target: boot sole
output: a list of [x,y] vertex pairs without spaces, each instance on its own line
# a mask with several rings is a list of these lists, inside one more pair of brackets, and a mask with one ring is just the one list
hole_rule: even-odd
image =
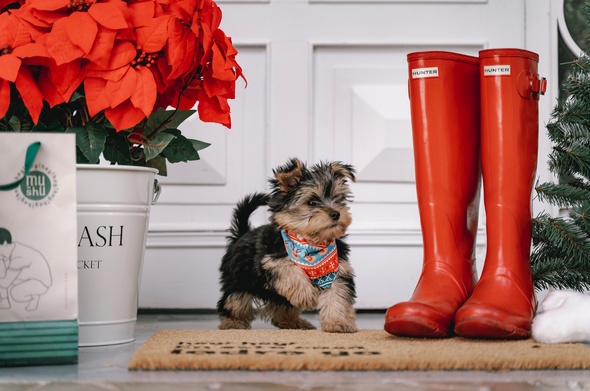
[[443,329],[437,324],[421,318],[413,317],[396,317],[396,318],[386,321],[384,328],[389,334],[400,336],[438,338],[442,338],[454,336],[454,333],[450,330]]
[[529,338],[532,331],[490,319],[474,318],[467,318],[457,323],[454,330],[457,335],[461,337],[477,339],[512,339],[512,340]]

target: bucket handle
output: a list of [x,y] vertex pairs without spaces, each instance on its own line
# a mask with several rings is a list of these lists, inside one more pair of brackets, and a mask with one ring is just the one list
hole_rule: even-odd
[[5,185],[0,185],[0,191],[7,191],[12,190],[18,187],[24,180],[31,169],[38,152],[41,143],[37,141],[29,145],[26,152],[24,168],[24,173],[23,177],[16,181]]
[[151,205],[155,205],[157,202],[161,193],[161,186],[156,178],[154,181],[154,188],[153,199],[151,203]]

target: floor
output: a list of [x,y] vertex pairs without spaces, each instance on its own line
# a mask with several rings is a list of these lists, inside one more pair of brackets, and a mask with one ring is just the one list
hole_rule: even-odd
[[[269,390],[286,391],[306,390],[315,391],[340,390],[344,391],[355,390],[363,391],[384,390],[416,391],[423,390],[493,391],[566,390],[577,391],[590,390],[590,370],[554,371],[520,371],[498,372],[448,371],[425,372],[421,371],[343,372],[231,371],[128,371],[127,366],[134,352],[153,334],[162,329],[216,329],[218,324],[217,316],[212,314],[139,314],[136,329],[136,341],[131,343],[104,347],[79,348],[79,365],[0,368],[0,391],[72,391],[76,390],[93,391],[132,391],[136,390],[149,391],[217,390],[226,391],[265,391]],[[380,329],[383,325],[383,314],[358,314],[357,324],[360,329]],[[310,313],[303,316],[315,325],[319,325],[317,314]],[[252,328],[274,328],[266,323],[256,321]]]

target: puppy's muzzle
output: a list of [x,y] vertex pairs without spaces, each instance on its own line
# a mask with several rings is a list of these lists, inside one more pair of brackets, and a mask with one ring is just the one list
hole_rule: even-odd
[[329,213],[330,218],[331,218],[335,221],[339,220],[340,216],[340,212],[336,211],[333,211]]

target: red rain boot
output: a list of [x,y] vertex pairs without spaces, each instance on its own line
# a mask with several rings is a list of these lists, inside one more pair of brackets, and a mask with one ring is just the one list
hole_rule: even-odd
[[537,304],[535,298],[529,257],[532,227],[531,195],[536,169],[538,146],[538,101],[540,93],[544,93],[545,81],[537,75],[538,55],[528,51],[516,49],[494,49],[480,51],[480,69],[482,117],[481,145],[484,197],[487,219],[487,254],[481,278],[471,297],[455,315],[455,332],[462,337],[516,339],[530,337],[532,320]]
[[408,54],[409,84],[417,192],[424,247],[424,256],[422,273],[411,299],[393,306],[388,310],[384,327],[387,332],[397,335],[432,337],[446,337],[453,334],[453,321],[456,310],[469,298],[476,280],[474,260],[475,240],[477,228],[480,184],[480,119],[479,58],[453,53],[435,51]]

